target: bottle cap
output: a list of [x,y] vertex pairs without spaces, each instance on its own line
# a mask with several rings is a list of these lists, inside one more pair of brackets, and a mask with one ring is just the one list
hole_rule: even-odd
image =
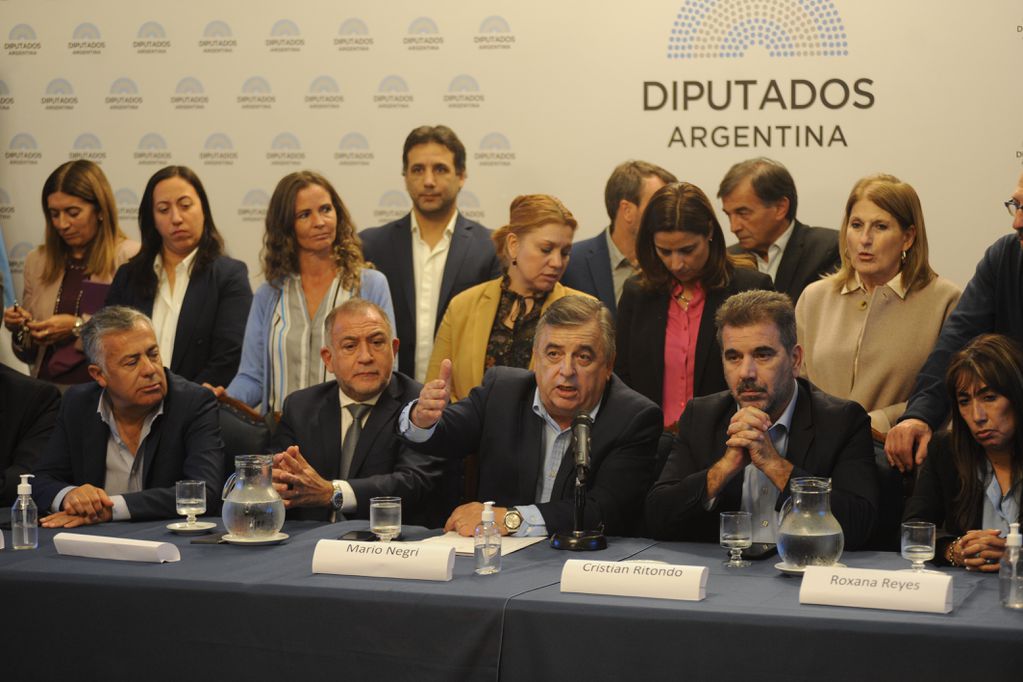
[[481,521],[485,523],[494,521],[493,501],[483,502],[484,506],[484,509],[482,513]]
[[1019,529],[1020,524],[1018,522],[1010,523],[1010,533],[1007,537],[1007,547],[1019,547],[1023,546],[1023,538],[1020,534]]
[[32,489],[31,485],[27,479],[35,476],[31,474],[20,474],[21,482],[17,488],[17,495],[31,495]]

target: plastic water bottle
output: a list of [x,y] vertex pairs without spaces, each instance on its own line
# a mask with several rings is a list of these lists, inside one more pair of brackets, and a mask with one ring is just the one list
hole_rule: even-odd
[[475,573],[481,575],[497,574],[501,568],[501,536],[494,519],[493,502],[484,502],[484,509],[482,513],[481,523],[475,528],[474,535],[475,565],[476,563]]
[[12,507],[11,521],[12,533],[12,546],[14,550],[29,549],[36,549],[38,545],[38,509],[31,496],[32,489],[27,479],[34,475],[28,474],[21,474],[21,482],[17,488],[18,496]]
[[1021,552],[1021,536],[1019,530],[1020,523],[1010,523],[1010,533],[1006,539],[1006,550],[1000,562],[999,578],[1001,602],[1006,608],[1023,609],[1023,552]]

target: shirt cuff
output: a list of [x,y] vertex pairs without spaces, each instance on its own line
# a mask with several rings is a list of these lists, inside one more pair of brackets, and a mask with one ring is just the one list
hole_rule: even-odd
[[130,520],[131,516],[124,497],[123,495],[114,495],[109,497],[113,503],[112,512],[112,521],[123,521]]
[[717,497],[713,497],[706,500],[703,504],[705,511],[709,511],[713,510],[717,503]]
[[357,507],[357,500],[354,489],[352,487],[346,480],[340,480],[339,483],[342,493],[342,506],[339,512],[346,513],[350,513],[356,511]]
[[411,411],[418,401],[414,400],[405,406],[399,417],[399,434],[411,441],[417,443],[422,443],[428,441],[432,436],[436,428],[436,424],[428,429],[423,429],[417,426],[411,421],[410,416]]
[[537,506],[533,505],[515,506],[515,508],[522,516],[522,525],[511,535],[519,537],[530,537],[547,536],[547,531],[544,519]]
[[58,492],[52,501],[50,511],[56,513],[62,511],[62,504],[65,497],[69,492],[75,488],[75,486],[67,486]]

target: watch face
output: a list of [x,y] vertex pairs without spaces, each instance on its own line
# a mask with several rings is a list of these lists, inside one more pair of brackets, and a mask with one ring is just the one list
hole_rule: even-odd
[[517,511],[513,510],[506,513],[504,520],[505,527],[512,531],[517,530],[520,526],[522,522],[521,514]]
[[336,490],[333,494],[331,498],[331,506],[336,510],[340,510],[343,505],[343,495],[340,490]]

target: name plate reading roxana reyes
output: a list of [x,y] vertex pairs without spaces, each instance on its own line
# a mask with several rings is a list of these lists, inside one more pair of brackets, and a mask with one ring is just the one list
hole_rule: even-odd
[[940,573],[924,572],[896,571],[834,567],[810,566],[805,570],[800,591],[800,603],[934,613],[949,613],[952,609],[952,576]]
[[708,573],[707,567],[678,565],[644,562],[619,562],[576,560],[568,560],[564,565],[561,578],[561,592],[567,592],[696,601],[705,599]]
[[424,580],[448,581],[452,579],[455,555],[454,548],[421,543],[344,541],[340,540],[320,540],[315,548],[312,564],[312,572],[358,576]]

